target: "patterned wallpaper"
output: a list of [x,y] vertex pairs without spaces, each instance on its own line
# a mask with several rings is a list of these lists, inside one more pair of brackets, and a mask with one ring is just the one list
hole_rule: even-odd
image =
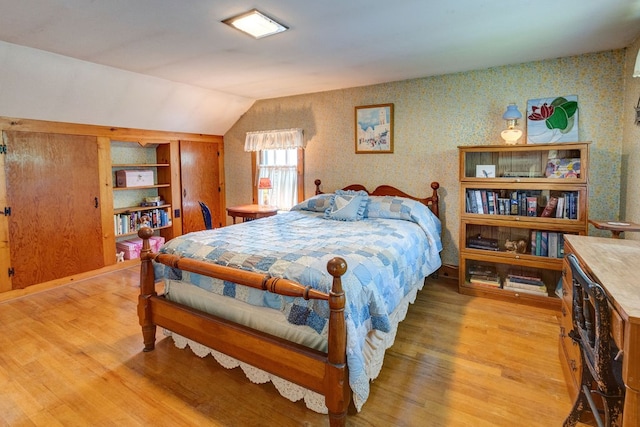
[[[621,186],[622,191],[621,202],[621,219],[633,222],[640,223],[640,192],[638,188],[640,181],[640,145],[640,125],[635,125],[635,108],[638,104],[640,95],[640,78],[632,78],[635,62],[640,49],[640,38],[627,48],[624,75],[625,80],[623,112],[624,128],[623,136]],[[640,233],[628,233],[624,233],[626,239],[640,240]]]
[[[308,145],[305,154],[305,194],[310,197],[314,190],[313,179],[321,178],[324,191],[331,191],[353,183],[360,183],[372,189],[381,184],[391,184],[410,194],[423,197],[430,194],[429,182],[440,181],[444,239],[443,262],[458,265],[459,214],[458,145],[501,144],[500,133],[506,124],[501,117],[508,104],[515,102],[523,113],[528,99],[577,94],[579,106],[579,132],[581,141],[591,141],[590,204],[590,217],[618,219],[620,206],[621,158],[623,126],[622,122],[625,81],[625,49],[592,54],[376,85],[257,101],[225,135],[226,198],[229,206],[251,201],[251,155],[243,151],[245,133],[249,131],[298,127],[303,128]],[[394,103],[394,154],[355,154],[354,106]],[[602,233],[592,228],[590,234]],[[521,122],[520,127],[526,131],[526,125]]]

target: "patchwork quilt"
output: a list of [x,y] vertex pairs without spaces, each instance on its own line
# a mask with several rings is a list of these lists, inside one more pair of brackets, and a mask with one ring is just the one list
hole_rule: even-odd
[[[369,380],[365,372],[363,349],[367,333],[372,330],[390,331],[389,315],[404,296],[417,287],[422,287],[423,279],[440,267],[441,235],[440,221],[423,205],[407,199],[388,197],[370,202],[371,214],[358,221],[337,221],[324,218],[324,213],[299,208],[283,214],[213,230],[191,233],[175,238],[164,245],[160,251],[293,280],[326,292],[331,289],[332,277],[326,270],[327,262],[337,255],[347,261],[347,271],[341,279],[346,294],[347,354],[351,387],[358,401],[365,402],[369,392]],[[169,279],[185,281],[206,290],[258,306],[269,307],[280,311],[291,324],[308,326],[320,334],[327,334],[329,309],[326,301],[306,301],[301,298],[286,297],[196,274],[162,266],[155,272]],[[395,199],[396,204],[392,215],[385,213]]]

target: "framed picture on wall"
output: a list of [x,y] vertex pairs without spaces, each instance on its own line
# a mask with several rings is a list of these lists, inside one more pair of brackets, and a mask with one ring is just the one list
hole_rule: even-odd
[[578,129],[578,99],[577,95],[570,95],[545,98],[531,99],[527,101],[527,143],[579,142]]
[[393,153],[394,148],[393,141],[393,104],[377,104],[379,105],[355,106],[355,154],[376,154]]

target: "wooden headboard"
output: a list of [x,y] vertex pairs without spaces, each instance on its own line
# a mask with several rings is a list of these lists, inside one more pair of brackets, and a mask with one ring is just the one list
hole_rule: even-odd
[[[343,190],[351,190],[356,191],[365,190],[369,195],[376,196],[397,196],[412,199],[420,202],[428,206],[435,215],[439,217],[439,197],[437,191],[439,188],[439,183],[434,181],[430,185],[432,192],[431,196],[424,198],[414,197],[392,186],[384,185],[379,186],[373,191],[369,191],[362,185],[358,184],[354,184],[344,187]],[[317,178],[314,182],[316,186],[315,195],[324,193],[320,190],[321,180]]]

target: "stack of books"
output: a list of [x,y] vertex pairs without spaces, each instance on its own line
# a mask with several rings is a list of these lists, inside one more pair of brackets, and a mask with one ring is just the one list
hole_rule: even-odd
[[545,283],[538,277],[508,274],[506,278],[503,287],[505,289],[518,292],[544,296],[548,296],[548,292]]
[[486,250],[495,251],[499,251],[498,243],[498,239],[488,238],[483,237],[480,235],[475,236],[467,238],[467,247],[470,248]]
[[495,271],[495,269],[489,266],[478,266],[474,265],[469,267],[469,282],[473,284],[493,288],[501,288],[501,282],[500,278]]

